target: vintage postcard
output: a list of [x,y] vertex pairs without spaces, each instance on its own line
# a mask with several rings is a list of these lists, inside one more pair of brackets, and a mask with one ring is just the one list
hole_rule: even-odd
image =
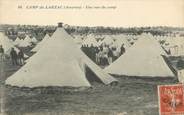
[[177,115],[182,115],[184,111],[184,93],[183,89],[184,81],[184,0],[0,0],[0,115]]

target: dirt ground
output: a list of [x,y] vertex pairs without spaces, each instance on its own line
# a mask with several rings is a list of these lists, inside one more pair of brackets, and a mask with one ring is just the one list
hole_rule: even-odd
[[4,66],[4,73],[0,74],[1,81],[0,83],[1,87],[0,91],[1,95],[1,109],[2,115],[158,115],[158,102],[157,89],[157,85],[164,84],[172,84],[177,83],[177,79],[173,79],[165,78],[167,79],[159,78],[146,79],[144,78],[131,77],[119,76],[120,77],[115,76],[119,81],[118,85],[112,86],[106,86],[102,84],[98,83],[92,83],[92,88],[85,89],[81,90],[69,90],[69,91],[58,88],[54,88],[34,89],[22,89],[3,85],[5,80],[5,79],[18,70],[21,67],[13,67],[9,61],[4,62],[6,63],[1,63],[0,67]]

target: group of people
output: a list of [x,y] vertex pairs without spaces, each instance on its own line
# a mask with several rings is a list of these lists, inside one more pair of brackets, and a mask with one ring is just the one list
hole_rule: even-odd
[[[92,43],[91,46],[86,45],[82,45],[82,47],[81,48],[83,52],[91,59],[96,63],[99,65],[104,66],[106,66],[110,64],[114,61],[120,56],[124,53],[125,53],[125,49],[123,43],[119,50],[117,47],[111,47],[108,45],[102,45],[98,47],[94,46],[93,45]],[[22,50],[20,49],[18,53],[17,52],[14,48],[11,48],[10,55],[12,63],[12,65],[23,65],[24,63],[24,54]],[[0,47],[0,60],[4,60],[5,58],[5,54],[4,49],[1,44]]]
[[98,47],[94,46],[93,45],[92,43],[91,46],[86,45],[82,45],[82,47],[81,48],[84,53],[91,59],[96,63],[99,65],[104,66],[106,66],[110,64],[114,61],[125,52],[124,44],[122,44],[122,45],[119,49],[115,47],[111,47],[108,45],[102,45]]
[[[11,48],[10,54],[9,55],[11,59],[12,65],[23,65],[24,63],[24,54],[22,50],[20,49],[18,53],[17,54],[17,50],[16,52],[14,48]],[[3,61],[5,60],[5,53],[4,49],[2,45],[0,45],[0,60]]]

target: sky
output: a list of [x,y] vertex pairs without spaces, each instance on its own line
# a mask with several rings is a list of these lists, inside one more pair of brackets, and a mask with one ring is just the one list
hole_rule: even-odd
[[[153,26],[167,26],[180,27],[184,27],[184,0],[0,0],[0,24],[22,24],[45,25],[57,25],[58,22],[62,22],[66,24],[80,26],[102,26],[125,27],[130,27]],[[29,7],[34,6],[53,6],[51,5],[64,6],[82,6],[83,8],[81,9],[34,9]],[[103,6],[107,7],[111,6],[115,6],[114,10],[110,8],[102,9],[87,9],[83,7],[87,6]],[[18,8],[18,6],[22,6],[22,8]]]

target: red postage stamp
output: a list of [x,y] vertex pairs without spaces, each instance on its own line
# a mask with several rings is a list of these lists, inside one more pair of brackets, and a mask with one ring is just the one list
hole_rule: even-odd
[[180,84],[176,85],[164,85],[158,86],[158,90],[159,104],[159,114],[162,115],[184,115],[184,85]]

